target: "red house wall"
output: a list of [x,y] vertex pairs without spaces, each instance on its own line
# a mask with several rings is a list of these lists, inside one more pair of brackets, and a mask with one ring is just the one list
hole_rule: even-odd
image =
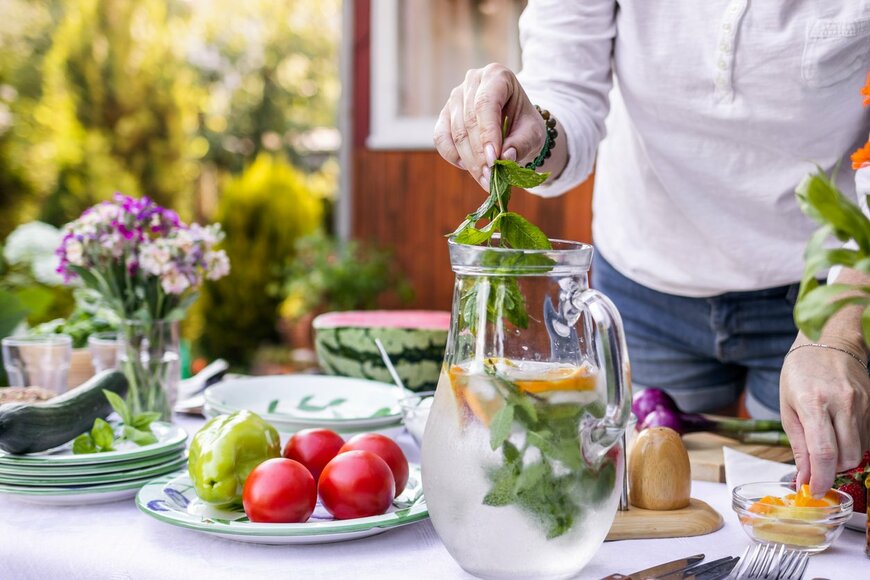
[[[356,0],[353,7],[352,122],[351,234],[353,238],[373,241],[380,245],[393,248],[399,267],[409,279],[415,292],[412,307],[450,309],[453,280],[444,235],[452,231],[470,210],[478,206],[484,193],[470,176],[443,161],[435,151],[396,151],[370,150],[365,145],[370,125],[370,0]],[[526,216],[552,237],[591,242],[591,206],[592,178],[560,198],[543,199],[521,193],[511,199],[511,209]],[[386,307],[400,306],[389,298]]]

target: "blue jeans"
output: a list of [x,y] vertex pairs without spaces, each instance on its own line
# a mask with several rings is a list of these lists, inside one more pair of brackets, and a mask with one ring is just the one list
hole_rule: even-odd
[[671,394],[684,411],[707,411],[724,407],[734,402],[745,387],[747,391],[746,408],[753,417],[776,418],[779,413],[779,379],[784,357],[796,337],[797,330],[793,320],[793,311],[799,284],[754,291],[731,292],[708,298],[681,297],[656,291],[636,283],[619,273],[599,254],[594,261],[592,285],[615,302],[623,320],[629,352],[634,388],[659,387]]

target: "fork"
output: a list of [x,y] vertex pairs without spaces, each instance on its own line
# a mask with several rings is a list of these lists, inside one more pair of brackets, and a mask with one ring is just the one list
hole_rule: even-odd
[[802,578],[808,564],[808,553],[789,549],[782,545],[776,546],[770,544],[754,543],[747,548],[743,555],[741,564],[733,572],[731,577],[740,580],[768,579],[773,580],[798,580]]

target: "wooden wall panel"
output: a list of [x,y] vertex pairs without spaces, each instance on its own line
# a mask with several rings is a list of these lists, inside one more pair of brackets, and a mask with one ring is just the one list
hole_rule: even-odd
[[[368,240],[393,249],[398,265],[410,280],[415,292],[414,307],[449,309],[452,297],[453,275],[450,268],[445,235],[453,230],[467,214],[479,205],[485,193],[466,172],[458,170],[442,160],[434,151],[372,151],[357,147],[353,152],[352,217],[352,236],[357,239]],[[591,242],[591,180],[559,198],[543,199],[517,190],[511,200],[511,208],[540,226],[550,237]],[[389,302],[386,307],[399,306]]]

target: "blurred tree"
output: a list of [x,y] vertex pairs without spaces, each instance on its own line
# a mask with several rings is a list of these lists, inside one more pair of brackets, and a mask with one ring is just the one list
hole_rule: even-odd
[[163,0],[82,0],[64,3],[64,13],[42,65],[42,95],[34,110],[32,132],[25,136],[30,143],[31,174],[43,197],[41,220],[59,225],[77,216],[83,209],[119,190],[132,195],[146,194],[163,204],[185,210],[197,172],[196,157],[205,154],[206,141],[194,139],[201,94],[194,75],[177,49],[177,37],[183,33],[189,13],[182,3]]
[[203,328],[190,331],[200,333],[202,350],[208,357],[223,357],[235,363],[245,363],[255,349],[264,343],[278,341],[277,329],[279,297],[266,291],[271,287],[276,286],[282,281],[281,265],[293,254],[297,239],[313,232],[321,226],[323,214],[323,199],[308,185],[306,177],[281,158],[262,153],[239,177],[230,178],[222,189],[217,218],[227,235],[223,245],[231,261],[231,274],[224,279],[206,284],[196,309]]
[[36,2],[25,0],[0,0],[0,98],[0,240],[4,239],[19,223],[35,217],[36,204],[30,202],[36,188],[28,176],[27,157],[23,152],[27,147],[21,129],[31,120],[34,103],[41,93],[41,78],[38,66],[33,65],[40,61],[50,45],[51,37],[50,32],[53,27],[52,15],[58,8],[59,0]]
[[[244,2],[233,0],[211,0],[195,4],[187,45],[187,57],[198,71],[209,95],[203,110],[203,134],[210,144],[206,158],[220,168],[238,171],[262,151],[283,152],[297,168],[307,166],[306,148],[335,147],[337,105],[340,89],[337,69],[341,26],[341,0],[251,0]],[[322,127],[334,128],[331,133],[313,131]]]

